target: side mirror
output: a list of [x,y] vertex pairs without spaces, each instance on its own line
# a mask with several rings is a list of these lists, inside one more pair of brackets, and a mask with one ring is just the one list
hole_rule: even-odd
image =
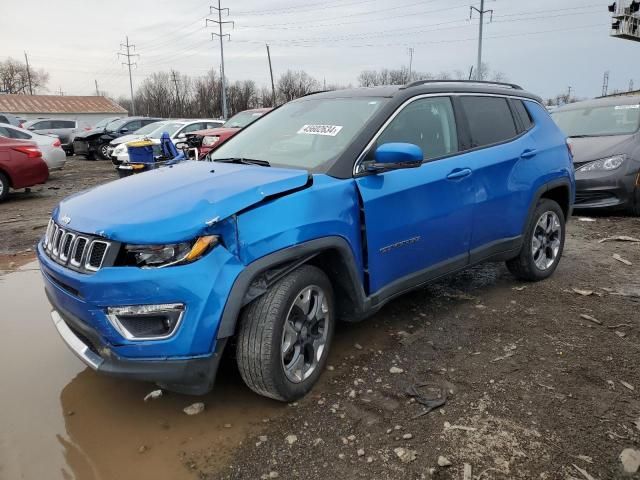
[[408,143],[389,143],[379,146],[376,150],[374,156],[374,163],[367,166],[367,170],[375,172],[400,169],[409,168],[415,168],[420,166],[424,159],[424,154],[421,148],[416,145]]
[[124,134],[128,132],[130,130],[127,128],[122,128],[121,130],[120,128],[120,133]]
[[186,136],[184,132],[180,133],[179,133],[177,137],[177,138],[182,139],[186,138]]

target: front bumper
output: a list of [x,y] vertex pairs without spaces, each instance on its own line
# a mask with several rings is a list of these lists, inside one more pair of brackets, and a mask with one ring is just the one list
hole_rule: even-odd
[[199,395],[210,391],[213,386],[226,341],[226,339],[217,342],[215,350],[211,356],[191,359],[169,360],[132,360],[119,357],[112,352],[107,345],[103,344],[98,333],[67,312],[63,313],[54,309],[51,313],[52,320],[59,334],[69,349],[82,361],[93,370],[113,376],[143,381],[153,382],[169,390],[189,394]]
[[609,172],[586,172],[576,171],[576,194],[575,209],[610,209],[625,208],[637,201],[636,196],[640,190],[640,179],[639,164],[635,162],[629,162],[628,164],[616,170]]
[[[236,257],[220,246],[214,249],[199,260],[190,264],[162,269],[143,269],[132,267],[105,267],[92,274],[75,272],[51,260],[39,244],[37,251],[46,292],[55,312],[54,321],[59,332],[69,347],[88,365],[99,372],[158,383],[169,389],[192,393],[202,392],[211,389],[219,354],[224,346],[224,339],[217,339],[217,334],[224,307],[235,280],[243,267]],[[185,314],[180,324],[169,338],[141,340],[128,340],[111,324],[106,314],[106,308],[129,305],[146,305],[160,303],[181,303],[185,305]]]

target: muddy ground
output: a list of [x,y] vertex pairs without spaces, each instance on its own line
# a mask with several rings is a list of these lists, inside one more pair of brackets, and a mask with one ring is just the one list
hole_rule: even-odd
[[[619,455],[626,448],[640,448],[640,243],[599,240],[619,234],[640,238],[640,219],[598,215],[593,222],[571,221],[563,262],[551,280],[535,284],[518,283],[500,263],[480,266],[394,301],[365,323],[338,327],[329,369],[308,397],[288,407],[254,395],[243,386],[230,358],[225,363],[217,390],[203,398],[208,409],[198,417],[186,417],[180,409],[195,399],[168,394],[149,405],[140,400],[151,386],[103,378],[79,366],[45,323],[32,326],[28,338],[39,335],[51,340],[47,366],[58,379],[63,391],[40,389],[13,379],[25,372],[5,368],[2,376],[11,376],[12,398],[19,398],[20,388],[44,400],[59,395],[63,407],[52,409],[60,431],[56,444],[65,446],[63,458],[14,451],[12,456],[43,468],[22,470],[22,478],[39,478],[23,471],[47,471],[48,466],[66,465],[55,478],[167,478],[234,479],[283,478],[340,479],[611,479],[640,478],[640,474],[624,474]],[[57,200],[73,192],[116,177],[106,162],[86,162],[72,159],[66,169],[38,192],[16,194],[0,206],[0,269],[19,271],[0,278],[0,297],[15,309],[28,310],[30,302],[14,300],[40,281],[33,265],[19,266],[33,258],[31,249]],[[12,428],[23,436],[22,449],[50,427],[44,419],[40,430],[12,418]],[[441,407],[421,416],[424,407],[406,392],[415,385],[420,400],[446,399]],[[0,472],[21,471],[19,461],[8,461],[0,454]],[[0,351],[22,341],[19,323],[12,345],[0,345]],[[69,373],[58,374],[57,362],[63,362]],[[110,430],[127,432],[121,437],[110,434]],[[615,253],[633,265],[613,259]],[[22,407],[36,410],[38,401]],[[33,378],[41,372],[27,372]],[[38,451],[47,451],[47,442]]]

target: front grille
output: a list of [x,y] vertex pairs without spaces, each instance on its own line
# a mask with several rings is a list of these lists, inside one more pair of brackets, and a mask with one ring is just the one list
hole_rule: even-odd
[[77,271],[84,273],[97,271],[104,266],[112,264],[119,246],[100,237],[82,234],[62,227],[50,220],[43,242],[44,249],[48,257],[60,264]]
[[581,192],[576,192],[576,196],[575,205],[590,203],[614,199],[616,199],[615,195],[609,192],[593,191],[585,191]]

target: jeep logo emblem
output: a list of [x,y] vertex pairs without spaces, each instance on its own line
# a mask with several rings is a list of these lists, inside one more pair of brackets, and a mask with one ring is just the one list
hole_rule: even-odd
[[71,219],[69,216],[65,215],[61,217],[61,222],[67,225],[70,223]]

